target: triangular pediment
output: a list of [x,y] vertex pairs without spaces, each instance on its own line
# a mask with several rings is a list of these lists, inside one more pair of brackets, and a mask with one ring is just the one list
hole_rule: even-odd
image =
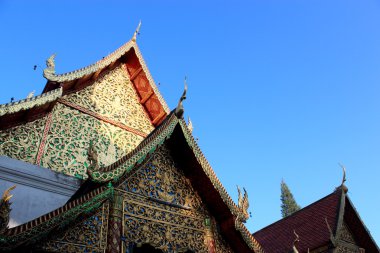
[[166,145],[163,145],[154,152],[152,156],[137,169],[130,172],[125,181],[115,189],[122,194],[123,202],[123,231],[126,242],[138,244],[149,244],[166,252],[182,252],[189,250],[196,252],[209,252],[209,248],[214,248],[218,252],[233,252],[217,231],[215,219],[211,215],[203,201],[192,186],[190,181],[176,163],[173,158],[170,151]]

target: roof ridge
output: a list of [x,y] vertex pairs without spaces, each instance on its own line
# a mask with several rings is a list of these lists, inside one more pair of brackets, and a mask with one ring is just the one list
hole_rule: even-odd
[[[125,43],[120,47],[105,57],[91,64],[81,68],[75,70],[60,74],[56,74],[54,68],[48,67],[43,70],[43,75],[47,80],[52,81],[60,82],[71,81],[89,74],[95,73],[97,71],[109,65],[118,59],[127,52],[134,46],[135,42],[131,40]],[[51,57],[48,59],[51,59],[52,55]]]
[[176,117],[172,111],[163,122],[152,132],[134,149],[129,153],[124,156],[112,164],[94,171],[89,171],[89,175],[92,181],[99,183],[103,183],[112,180],[116,180],[121,177],[124,173],[129,171],[133,167],[137,164],[141,163],[150,152],[155,149],[158,145],[162,144],[164,140],[170,136],[178,122]]
[[[15,248],[25,243],[30,240],[34,240],[41,234],[45,235],[56,227],[57,225],[62,224],[63,221],[67,222],[67,219],[74,219],[83,212],[92,210],[97,207],[113,194],[114,190],[112,185],[100,187],[84,195],[77,199],[73,200],[54,210],[21,225],[8,229],[4,234],[0,235],[0,244],[2,249],[10,249]],[[43,228],[38,228],[43,225]]]
[[7,114],[15,113],[24,110],[30,109],[34,107],[42,105],[46,103],[51,102],[56,100],[62,96],[62,90],[63,92],[62,86],[58,88],[50,91],[39,95],[17,101],[4,104],[0,104],[0,116]]

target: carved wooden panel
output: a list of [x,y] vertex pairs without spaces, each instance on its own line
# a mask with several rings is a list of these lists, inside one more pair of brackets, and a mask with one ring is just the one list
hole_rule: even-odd
[[206,207],[202,201],[180,169],[177,169],[168,149],[163,146],[154,153],[152,158],[138,170],[131,175],[119,188],[123,193],[123,234],[127,243],[148,244],[165,252],[183,252],[190,250],[197,252],[233,252],[217,231],[215,221],[210,215]]
[[97,210],[97,212],[89,217],[84,216],[71,223],[69,228],[57,233],[50,238],[49,238],[47,242],[42,244],[40,248],[48,252],[65,252],[69,253],[86,252],[100,253],[105,251],[107,237],[109,206],[108,200]]

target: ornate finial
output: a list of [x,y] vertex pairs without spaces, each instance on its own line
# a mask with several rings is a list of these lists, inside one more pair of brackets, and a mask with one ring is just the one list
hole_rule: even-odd
[[295,232],[297,231],[293,230],[294,234],[296,237],[294,241],[293,242],[293,253],[299,253],[299,252],[296,247],[296,242],[297,244],[300,240],[299,239],[299,235]]
[[33,97],[35,92],[35,90],[34,90],[28,94],[26,98],[29,99]]
[[177,117],[178,118],[182,118],[184,113],[184,109],[183,106],[182,101],[186,99],[187,85],[187,81],[186,83],[187,78],[185,76],[184,85],[184,91],[181,97],[175,110],[175,112],[174,112]]
[[239,217],[238,217],[240,221],[245,222],[247,221],[250,216],[248,212],[249,203],[248,199],[248,195],[246,190],[243,186],[244,194],[244,196],[242,196],[239,186],[237,186],[238,194],[238,207],[240,212]]
[[47,77],[52,74],[55,74],[55,60],[56,54],[54,54],[50,56],[46,61],[46,66],[47,66],[44,70],[43,72],[45,77]]
[[190,132],[191,134],[193,130],[193,125],[191,120],[189,116],[188,118],[188,126],[187,126]]
[[137,29],[135,31],[133,36],[132,39],[133,42],[136,42],[137,36],[138,35],[140,34],[141,21],[140,19]]
[[345,193],[347,193],[348,189],[345,185],[344,183],[346,182],[346,171],[345,166],[339,163],[340,167],[342,168],[343,172],[342,182],[340,187],[342,188]]
[[9,221],[9,217],[11,209],[11,207],[10,209],[11,204],[9,201],[12,197],[14,195],[10,195],[10,191],[14,190],[16,187],[16,185],[15,185],[5,190],[7,191],[4,191],[3,195],[0,201],[0,234],[1,234],[7,230]]

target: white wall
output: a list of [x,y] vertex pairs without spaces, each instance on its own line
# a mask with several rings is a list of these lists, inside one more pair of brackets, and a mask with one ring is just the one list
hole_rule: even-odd
[[60,207],[66,203],[68,199],[72,196],[79,187],[81,183],[79,179],[59,173],[53,171],[48,169],[10,158],[4,156],[0,156],[0,194],[2,195],[4,190],[16,184],[16,188],[11,193],[13,196],[11,200],[11,210],[9,227],[13,227],[31,220]]

